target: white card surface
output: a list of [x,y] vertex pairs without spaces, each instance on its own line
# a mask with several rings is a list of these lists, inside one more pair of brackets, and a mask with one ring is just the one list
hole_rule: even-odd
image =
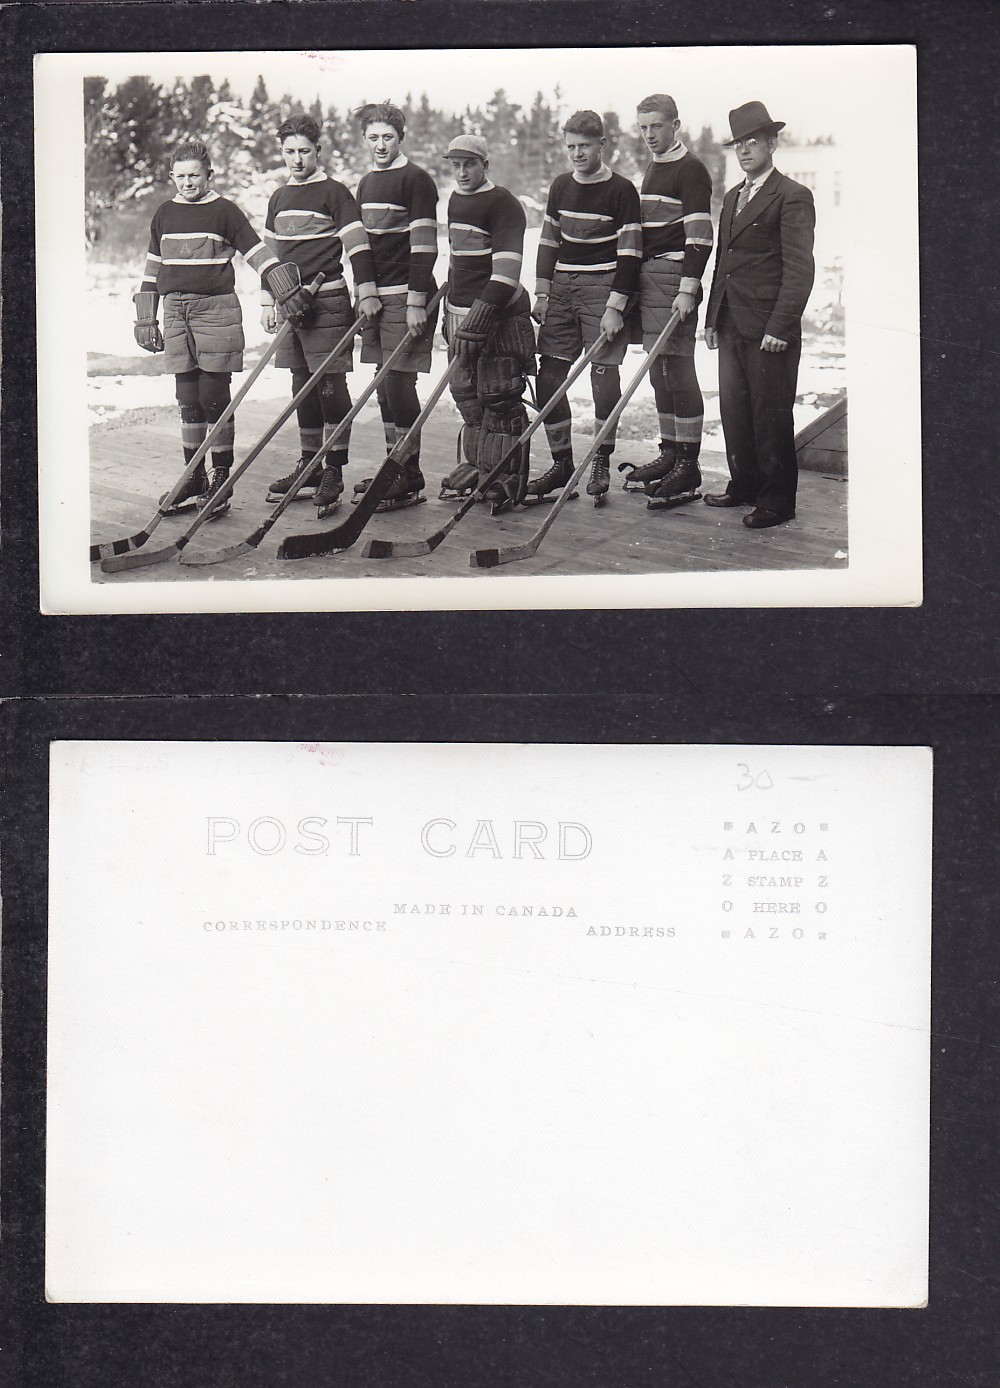
[[920,1306],[927,1294],[931,753],[922,748],[61,742],[51,748],[51,799],[46,1282],[51,1301]]

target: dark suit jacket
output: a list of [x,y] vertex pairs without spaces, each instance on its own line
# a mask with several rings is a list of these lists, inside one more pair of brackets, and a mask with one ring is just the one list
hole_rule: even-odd
[[814,281],[813,247],[815,215],[813,196],[808,188],[774,170],[737,219],[735,212],[740,186],[730,189],[725,196],[720,222],[718,252],[706,316],[706,327],[716,327],[721,304],[726,303],[737,331],[744,337],[759,339],[768,334],[789,342],[801,334],[801,318]]

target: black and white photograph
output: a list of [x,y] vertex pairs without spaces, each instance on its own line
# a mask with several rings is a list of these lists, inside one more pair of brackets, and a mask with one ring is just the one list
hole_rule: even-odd
[[[915,62],[911,47],[760,48],[55,54],[36,59],[41,599],[46,612],[262,611],[403,608],[915,605],[921,601]],[[874,237],[873,208],[895,207],[894,238]]]

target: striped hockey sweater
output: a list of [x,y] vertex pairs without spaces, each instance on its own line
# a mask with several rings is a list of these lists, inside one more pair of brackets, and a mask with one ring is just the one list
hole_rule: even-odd
[[197,202],[188,202],[178,196],[157,207],[151,222],[149,246],[140,290],[162,294],[176,292],[223,294],[235,292],[235,279],[232,262],[238,250],[258,274],[277,263],[276,258],[263,244],[240,209],[232,202],[211,190]]
[[662,156],[654,156],[644,175],[641,192],[641,206],[644,261],[661,256],[683,261],[680,288],[682,292],[697,293],[713,244],[711,213],[712,181],[706,166],[682,144],[678,142]]
[[379,294],[407,293],[410,304],[424,306],[432,284],[432,273],[437,255],[437,189],[429,174],[400,155],[390,168],[373,170],[362,177],[357,193],[363,224],[370,240]]
[[541,232],[536,263],[536,293],[548,294],[553,274],[556,270],[600,274],[615,272],[608,305],[623,310],[628,297],[637,288],[641,251],[640,209],[638,194],[633,184],[603,165],[601,176],[592,181],[583,182],[571,171],[558,176],[551,185]]
[[448,205],[448,226],[451,255],[447,298],[452,307],[468,307],[477,299],[493,304],[504,318],[529,310],[529,300],[520,280],[526,218],[520,203],[513,194],[488,180],[472,193],[453,192]]
[[[356,290],[375,294],[375,270],[370,245],[355,198],[343,184],[318,171],[301,183],[289,182],[271,195],[266,216],[265,237],[268,246],[282,262],[292,262],[298,265],[303,283],[308,283],[321,272],[325,277],[320,294],[344,290],[343,259],[345,251],[350,262]],[[264,303],[272,302],[266,289],[261,296]]]

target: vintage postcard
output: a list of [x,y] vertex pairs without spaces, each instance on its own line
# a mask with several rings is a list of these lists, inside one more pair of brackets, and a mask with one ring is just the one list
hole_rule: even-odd
[[417,609],[916,605],[922,600],[916,90],[915,48],[903,45],[52,53],[35,57],[39,449],[40,601],[44,613],[246,612]]
[[927,1297],[931,751],[913,747],[94,742],[52,744],[48,963],[46,1289],[52,1302],[249,1302],[920,1307]]

